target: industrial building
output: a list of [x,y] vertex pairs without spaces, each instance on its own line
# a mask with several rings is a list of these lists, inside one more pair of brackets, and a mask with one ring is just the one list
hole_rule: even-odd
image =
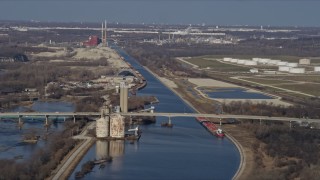
[[315,66],[314,69],[315,72],[320,72],[320,66]]
[[298,74],[304,74],[305,72],[305,68],[290,68],[289,73]]
[[96,46],[101,43],[101,39],[97,36],[92,35],[94,36],[89,36],[89,39],[87,41],[83,42],[82,41],[82,45],[87,46]]

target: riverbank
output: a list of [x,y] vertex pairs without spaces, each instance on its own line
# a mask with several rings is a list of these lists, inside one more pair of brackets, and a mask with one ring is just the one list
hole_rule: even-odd
[[[238,150],[240,154],[240,164],[238,169],[232,179],[242,179],[242,175],[245,170],[247,170],[246,167],[248,163],[246,157],[248,157],[250,155],[249,153],[245,154],[242,146],[231,134],[233,133],[229,133],[227,130],[226,136],[234,143]],[[156,74],[151,71],[148,67],[144,66],[144,68],[161,82],[166,86],[174,93],[178,96],[190,107],[195,111],[199,113],[200,113],[198,109],[196,108],[188,101],[177,91],[173,88],[174,86],[172,85],[174,82],[166,78],[160,77]]]

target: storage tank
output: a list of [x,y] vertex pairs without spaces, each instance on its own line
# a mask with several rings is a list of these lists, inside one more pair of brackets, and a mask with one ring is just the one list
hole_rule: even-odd
[[287,66],[288,62],[284,61],[281,61],[276,64],[279,66]]
[[125,133],[125,130],[124,117],[119,114],[112,114],[110,118],[110,137],[119,138],[123,138]]
[[270,60],[268,64],[273,65],[278,65],[276,64],[282,60]]
[[291,68],[292,67],[284,66],[279,66],[279,69],[277,70],[284,72],[289,72],[289,71]]
[[305,68],[291,68],[289,71],[289,73],[300,74],[306,73],[305,72]]
[[232,58],[225,57],[224,59],[223,57],[223,61],[228,62],[230,62]]
[[320,72],[320,66],[316,66],[315,68],[314,66],[314,71],[316,72]]
[[231,61],[229,62],[236,63],[238,62],[238,59],[231,59]]
[[245,65],[252,66],[256,66],[257,64],[257,62],[253,61],[246,60],[244,64]]
[[287,66],[292,67],[297,67],[298,65],[298,63],[288,63]]
[[267,64],[268,63],[270,59],[261,58],[257,61],[261,64]]
[[260,58],[252,58],[252,61],[258,62]]
[[245,62],[245,60],[241,59],[240,58],[237,62],[237,64],[244,64]]
[[109,116],[105,116],[107,117],[102,117],[96,121],[96,134],[97,138],[105,138],[109,136]]
[[303,58],[305,59],[300,59],[299,62],[299,64],[304,65],[309,65],[311,63],[310,59],[307,59]]

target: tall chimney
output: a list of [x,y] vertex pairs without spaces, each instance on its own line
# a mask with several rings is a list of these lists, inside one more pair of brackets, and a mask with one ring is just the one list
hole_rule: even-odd
[[104,28],[105,32],[105,37],[104,35],[105,41],[105,45],[107,45],[107,21],[105,19],[105,30]]

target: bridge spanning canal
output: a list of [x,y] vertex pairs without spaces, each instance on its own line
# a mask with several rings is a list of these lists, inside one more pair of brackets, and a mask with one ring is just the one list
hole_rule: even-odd
[[94,117],[107,116],[113,114],[119,114],[123,116],[152,116],[175,117],[202,117],[222,119],[243,119],[256,120],[279,121],[284,121],[288,122],[299,121],[303,121],[311,123],[320,123],[320,119],[307,119],[287,117],[275,117],[265,116],[243,115],[220,114],[213,114],[191,113],[177,113],[155,112],[154,113],[148,112],[136,112],[122,113],[124,112],[116,113],[108,113],[104,114],[100,112],[17,112],[7,112],[5,113],[0,113],[0,118],[12,118],[33,117],[31,118],[38,117],[45,117],[47,118],[51,116],[54,117],[62,116],[63,117],[73,117],[75,122],[77,116],[78,117]]

